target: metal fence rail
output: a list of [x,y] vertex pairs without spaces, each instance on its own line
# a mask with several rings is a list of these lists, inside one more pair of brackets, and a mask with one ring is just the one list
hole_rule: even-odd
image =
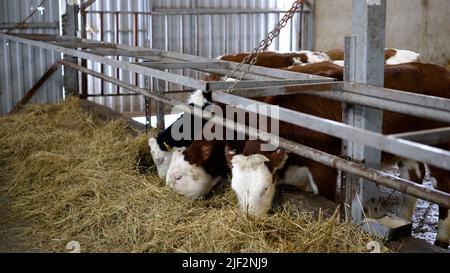
[[[254,8],[218,8],[197,8],[193,6],[186,8],[158,8],[156,3],[149,3],[144,11],[112,10],[85,10],[82,22],[85,22],[88,30],[83,37],[91,39],[142,47],[157,48],[166,51],[178,52],[211,58],[230,53],[250,51],[268,30],[273,22],[277,22],[286,10],[278,8],[262,8],[258,2]],[[313,37],[313,15],[309,5],[303,5],[282,33],[282,39],[278,39],[270,49],[274,50],[293,51],[303,49],[312,49]],[[102,64],[97,65],[89,60],[86,67],[137,85],[146,88],[156,84],[145,76],[119,69],[113,69]],[[87,88],[83,86],[82,90],[90,90],[84,93],[84,97],[100,96],[113,94],[119,96],[123,93],[122,89],[89,76],[83,83]],[[199,78],[201,71],[179,70],[179,75]],[[164,91],[183,89],[182,86],[172,83],[168,83],[163,86]],[[133,100],[131,107],[135,111],[143,108],[143,100]],[[116,60],[131,61],[138,61],[131,56],[115,56]],[[128,110],[129,101],[120,100],[122,104],[128,106],[120,110]],[[96,9],[102,9],[107,8],[100,5]],[[120,107],[115,104],[114,108]]]
[[[123,61],[119,61],[97,54],[99,49],[118,50],[122,54],[140,54],[140,58],[156,59],[165,58],[184,62],[183,66],[194,70],[203,69],[205,62],[209,61],[213,62],[226,72],[233,68],[236,64],[225,62],[184,54],[154,50],[150,50],[112,44],[102,43],[70,37],[61,37],[45,35],[14,35],[0,34],[0,38],[7,39],[59,52],[80,58],[85,58],[95,62],[100,63],[158,79],[169,81],[189,87],[210,91],[211,87],[210,83],[198,79],[187,77],[182,77],[178,74]],[[280,120],[308,128],[343,139],[348,140],[402,156],[422,161],[450,171],[450,152],[399,138],[375,133],[340,123],[280,108]],[[426,189],[422,186],[352,162],[310,148],[281,138],[280,146],[288,150],[303,156],[344,171],[349,172],[394,189],[438,204],[450,209],[450,195],[439,191]],[[316,90],[315,95],[326,94],[328,87],[340,93],[349,92],[356,92],[363,97],[372,98],[380,92],[394,93],[388,98],[394,101],[404,103],[406,109],[412,113],[419,106],[440,111],[448,115],[450,111],[450,100],[417,95],[405,92],[397,92],[382,88],[346,83],[330,83],[328,78],[314,77],[311,84],[305,85],[297,85],[301,91]],[[180,102],[168,99],[153,90],[153,94],[146,90],[91,70],[73,65],[65,62],[65,65],[102,79],[170,106],[179,105]],[[252,67],[249,75],[259,75],[271,77],[275,89],[281,90],[292,84],[296,75],[298,83],[304,83],[306,79],[304,75],[267,68]],[[237,124],[228,120],[216,118],[212,121],[220,125],[224,125],[228,128],[236,128],[241,132],[246,132],[251,136],[255,136],[264,141],[274,144],[277,137],[267,133],[249,128],[242,124]],[[217,101],[243,106],[259,102],[218,91],[213,91],[213,98]],[[262,82],[267,84],[267,80],[258,80],[253,78],[245,80],[242,84],[250,88],[260,87]],[[443,129],[432,133],[440,135],[440,139],[447,139],[448,130]],[[186,63],[193,63],[192,68]],[[276,78],[273,74],[284,77]],[[79,47],[91,49],[75,49]],[[317,81],[323,81],[323,83],[313,83]],[[236,92],[244,92],[241,88]],[[226,88],[226,84],[219,87]],[[387,107],[387,103],[381,107]]]
[[347,172],[355,174],[361,177],[375,182],[379,184],[401,192],[407,194],[435,203],[446,208],[450,208],[450,194],[434,189],[429,189],[424,186],[383,172],[375,169],[365,167],[360,164],[343,159],[338,157],[279,137],[244,125],[239,123],[219,117],[207,111],[194,110],[192,106],[186,105],[180,101],[165,98],[151,93],[144,89],[128,84],[124,82],[101,74],[66,61],[60,61],[61,64],[102,79],[141,95],[161,102],[172,107],[183,105],[194,115],[203,118],[210,118],[210,121],[216,124],[241,133],[246,133],[250,136],[275,145],[302,156],[322,163],[328,166]]

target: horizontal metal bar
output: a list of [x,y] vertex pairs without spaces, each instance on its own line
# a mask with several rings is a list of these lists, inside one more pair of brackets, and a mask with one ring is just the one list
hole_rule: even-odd
[[450,111],[450,100],[448,99],[414,93],[403,91],[372,86],[356,83],[348,82],[344,82],[343,90],[358,94],[367,95],[384,99],[412,104],[446,111]]
[[[87,97],[115,97],[134,96],[140,96],[140,94],[132,93],[126,93],[112,94],[108,94],[104,92],[102,93],[104,94],[99,94],[99,92],[94,92],[94,94],[88,94]],[[165,95],[178,94],[190,94],[196,90],[190,89],[192,90],[173,90],[165,91]]]
[[331,90],[337,90],[341,89],[343,85],[342,82],[327,82],[323,83],[321,82],[319,83],[311,83],[299,85],[287,86],[266,86],[258,87],[257,89],[253,88],[235,88],[232,92],[233,95],[250,98],[255,97],[280,96],[287,95],[302,94],[308,92],[325,92]]
[[356,163],[323,152],[279,137],[241,124],[237,124],[233,121],[221,118],[207,111],[194,110],[194,108],[176,100],[168,99],[164,97],[155,95],[144,89],[128,84],[116,79],[66,61],[61,60],[59,63],[88,74],[142,95],[174,107],[184,105],[194,115],[201,118],[208,118],[212,117],[210,121],[219,126],[223,126],[229,129],[242,133],[247,133],[250,137],[257,138],[268,143],[275,145],[299,155],[346,172],[355,174],[376,183],[398,191],[404,193],[432,202],[446,208],[450,208],[450,194],[433,189],[429,189],[423,185],[414,183],[374,169],[368,168]]
[[417,105],[413,105],[401,102],[392,101],[387,98],[385,99],[362,95],[357,94],[348,92],[338,91],[327,91],[323,92],[304,92],[307,94],[353,104],[356,104],[370,107],[404,114],[421,118],[429,119],[443,122],[450,123],[450,111],[445,111],[427,107]]
[[133,63],[137,63],[144,66],[159,69],[190,69],[194,70],[201,69],[221,69],[225,68],[226,64],[222,62],[188,62],[185,61],[181,62],[130,62]]
[[117,94],[88,94],[87,97],[118,97],[135,96],[139,96],[139,94],[131,93],[121,93]]
[[[116,49],[93,49],[86,51],[97,55],[106,56],[126,56],[133,57],[144,54],[143,50],[128,50],[120,49],[114,48]],[[162,58],[160,57],[158,56],[158,58]],[[148,55],[151,56],[153,55]]]
[[[299,126],[303,127],[335,137],[351,141],[377,149],[404,157],[424,162],[443,169],[450,170],[450,152],[441,149],[412,142],[407,140],[391,138],[377,133],[357,128],[335,121],[326,119],[280,107],[279,110],[279,116],[280,120]],[[236,96],[219,91],[212,93],[213,100],[219,102],[227,104],[234,105],[238,108],[245,110],[247,105],[267,105],[267,104],[253,100]]]
[[207,91],[216,90],[227,90],[231,86],[235,85],[235,88],[249,88],[270,87],[279,86],[296,85],[312,83],[321,83],[325,81],[320,79],[314,80],[309,80],[299,79],[295,80],[289,79],[285,79],[281,80],[273,81],[275,80],[263,81],[241,81],[237,83],[227,81],[209,82],[207,85]]
[[[151,55],[148,50],[143,51],[141,50],[111,49],[104,50],[89,50],[88,52],[102,56],[118,56],[131,57],[153,62],[139,62],[133,64],[135,64],[147,67],[152,67],[154,62],[168,62],[166,63],[177,62],[181,63],[183,62],[187,64],[192,63],[191,61],[170,57],[159,56]],[[195,70],[207,73],[212,73],[217,74],[222,76],[226,74],[232,70],[227,67],[228,63],[223,61],[212,61],[208,58],[209,62],[203,60],[207,59],[200,57],[203,61],[195,61],[198,63],[220,63],[219,66],[224,68],[212,68],[208,69],[204,68],[197,68],[193,70]],[[243,79],[246,80],[275,80],[280,78],[257,75],[251,73],[246,75]]]
[[[177,9],[179,10],[171,9],[154,9],[154,13],[158,14],[167,15],[200,15],[221,14],[256,14],[279,13],[285,13],[289,11],[281,9],[251,9],[229,8],[200,8],[198,9]],[[300,10],[297,10],[296,13],[300,13]]]
[[167,72],[134,64],[132,64],[100,56],[90,53],[63,47],[44,42],[21,38],[19,36],[0,33],[0,37],[6,39],[31,45],[46,49],[55,51],[76,57],[86,59],[132,72],[138,73],[186,86],[197,89],[206,90],[206,82],[188,77]]
[[[241,14],[255,14],[286,13],[288,10],[276,9],[226,9],[156,9],[151,12],[144,12],[122,11],[104,11],[96,10],[86,11],[87,13],[96,14],[128,14],[165,16],[166,15],[209,15],[222,14],[226,15]],[[309,10],[303,10],[303,13],[309,13]],[[296,11],[296,13],[300,13],[302,11]]]
[[[92,44],[96,44],[103,48],[110,48],[104,51],[107,52],[120,52],[121,56],[139,57],[136,54],[146,58],[151,56],[152,58],[159,57],[163,57],[181,61],[198,62],[211,62],[212,60],[205,57],[195,56],[177,52],[173,52],[149,48],[140,48],[126,45],[101,42],[93,40],[74,38],[76,37],[64,37],[52,36],[52,41],[54,41],[57,46],[59,42],[66,43],[68,39],[73,42],[80,42]],[[334,81],[334,79],[320,76],[282,70],[259,66],[254,66],[249,67],[249,75],[245,78],[262,79],[285,79],[310,80],[315,82],[320,81],[326,82],[327,81]],[[223,75],[225,75],[232,70],[236,68],[239,64],[234,62],[220,61],[227,64],[227,69],[212,71],[212,73],[217,73]],[[36,39],[43,40],[47,38],[43,35],[29,35],[28,38],[34,40]],[[87,51],[90,53],[99,53],[96,55],[102,55],[101,50],[93,51]],[[246,69],[249,65],[244,64],[242,69]],[[24,37],[21,35],[15,35],[15,37]],[[127,50],[131,53],[126,53]]]
[[[326,77],[283,70],[265,67],[253,65],[249,70],[249,74],[253,75],[259,79],[263,76],[267,78],[278,79],[286,79],[309,80],[321,80],[325,82],[328,81],[334,81],[335,79]],[[153,55],[158,56],[181,60],[189,61],[194,62],[211,61],[211,59],[204,57],[199,56],[195,56],[177,52],[166,51],[157,49],[146,49],[146,52]],[[228,72],[236,68],[240,64],[235,62],[230,62],[221,60],[221,62],[224,62],[228,64],[228,70],[225,70]],[[119,49],[133,49],[135,48],[130,46],[119,44],[115,45]],[[244,64],[242,67],[243,71],[250,65]]]
[[[283,95],[306,94],[348,103],[361,105],[370,107],[404,114],[421,118],[426,118],[438,121],[446,122],[450,123],[450,111],[445,111],[418,105],[412,105],[399,101],[392,101],[388,98],[380,98],[362,94],[353,93],[346,91],[342,91],[344,82],[338,82],[334,83],[322,83],[287,86],[278,86],[274,87],[268,86],[262,86],[257,89],[249,88],[238,88],[231,92],[235,95],[251,98],[252,97],[275,96]],[[412,93],[405,92],[402,95],[406,97],[410,95],[413,97],[418,94]],[[428,98],[430,96],[424,96]]]
[[[175,52],[167,52],[153,49],[142,51],[143,50],[123,49],[108,49],[104,50],[89,50],[88,52],[103,56],[119,56],[132,57],[150,61],[163,62],[179,62],[183,61],[187,63],[192,62],[206,62],[220,63],[222,68],[206,69],[200,68],[194,69],[207,73],[214,73],[222,76],[228,74],[232,70],[230,67],[230,62],[224,61],[219,61],[197,56],[182,54],[180,55]],[[243,79],[246,80],[275,80],[280,79],[280,77],[276,77],[270,74],[277,74],[277,72],[263,73],[267,75],[264,75],[249,72]],[[286,71],[288,73],[280,73],[287,78],[297,78],[301,77],[299,73],[295,73]],[[147,66],[147,64],[138,64],[143,66]],[[121,45],[116,45],[119,47],[124,47]],[[273,71],[277,71],[276,69],[272,69]]]
[[57,22],[45,22],[43,23],[0,23],[0,29],[58,29],[59,27],[59,23]]
[[55,45],[68,48],[74,48],[93,49],[98,49],[102,50],[109,49],[114,49],[116,45],[111,44],[95,43],[91,43],[80,41],[70,41],[66,42],[62,41],[56,41],[58,42],[53,42],[53,45]]
[[389,135],[389,137],[405,139],[415,142],[430,145],[435,145],[445,143],[450,141],[450,127],[445,127],[447,128],[442,128],[426,130],[411,132],[396,134]]

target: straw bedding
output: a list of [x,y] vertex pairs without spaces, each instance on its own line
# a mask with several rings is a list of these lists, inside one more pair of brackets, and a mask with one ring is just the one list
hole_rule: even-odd
[[317,218],[310,213],[300,211],[289,203],[276,206],[274,214],[262,219],[255,219],[240,213],[234,194],[226,183],[218,188],[207,200],[193,201],[173,193],[156,177],[152,166],[145,135],[132,136],[127,129],[127,123],[123,121],[103,122],[91,114],[80,110],[80,101],[71,99],[59,105],[31,105],[19,115],[0,117],[0,168],[1,194],[9,199],[8,221],[22,221],[26,223],[22,236],[34,240],[26,240],[29,248],[38,248],[54,252],[65,252],[67,243],[71,241],[80,242],[82,252],[368,252],[366,245],[373,239],[354,226],[339,222],[337,212],[329,219],[321,215]]

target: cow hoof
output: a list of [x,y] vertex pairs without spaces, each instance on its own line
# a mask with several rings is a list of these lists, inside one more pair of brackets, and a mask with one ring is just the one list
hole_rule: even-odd
[[437,241],[437,239],[434,244],[436,246],[446,249],[449,247],[449,243]]

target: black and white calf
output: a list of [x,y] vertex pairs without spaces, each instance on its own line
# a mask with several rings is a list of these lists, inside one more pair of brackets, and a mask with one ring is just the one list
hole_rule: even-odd
[[[183,149],[189,146],[194,138],[196,133],[194,127],[195,122],[199,119],[193,115],[186,115],[184,114],[170,126],[158,135],[157,138],[150,138],[148,142],[153,160],[157,168],[158,174],[161,179],[165,179],[171,160],[174,151],[178,149]],[[197,90],[189,97],[188,104],[191,106],[198,107],[204,109],[209,103],[207,97],[202,90]],[[176,128],[182,131],[184,131],[183,124],[186,124],[186,118],[191,119],[190,125],[191,123],[190,133],[187,138],[176,139],[173,135],[173,129]],[[206,123],[203,119],[202,124]]]

